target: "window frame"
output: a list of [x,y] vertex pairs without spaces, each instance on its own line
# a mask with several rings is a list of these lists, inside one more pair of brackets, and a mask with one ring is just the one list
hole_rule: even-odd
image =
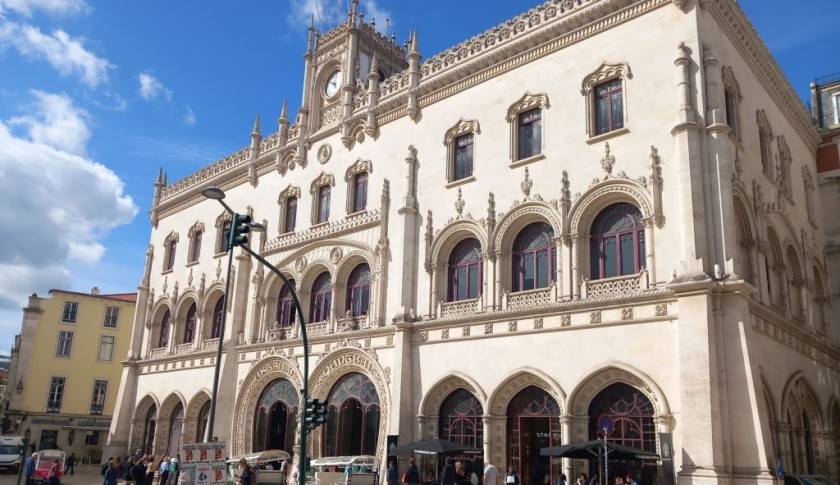
[[743,98],[741,93],[739,84],[734,74],[732,66],[723,66],[722,71],[723,92],[724,90],[723,100],[724,118],[731,131],[731,135],[738,141],[742,141],[742,132],[740,120],[740,104]]
[[278,226],[278,230],[280,234],[287,234],[295,232],[298,208],[300,204],[301,191],[299,187],[290,184],[278,195],[278,204],[280,208]]
[[[629,132],[629,115],[628,99],[629,90],[628,81],[633,78],[632,71],[627,63],[608,64],[604,62],[598,68],[583,79],[581,91],[585,104],[585,127],[588,138],[586,142],[590,144]],[[603,133],[598,133],[598,122],[596,96],[597,88],[606,84],[615,82],[620,79],[621,109],[621,126],[617,126]],[[612,116],[612,108],[609,112]]]
[[216,231],[215,244],[215,256],[217,257],[227,253],[226,245],[229,237],[230,229],[232,222],[232,216],[225,210],[222,214],[217,217],[215,224]]
[[[97,361],[102,362],[111,362],[113,359],[113,355],[116,337],[112,335],[101,335],[97,355]],[[108,358],[103,358],[103,349],[106,345],[110,346],[108,354]],[[107,338],[111,340],[110,343],[106,342]]]
[[61,319],[62,323],[70,323],[74,324],[77,323],[78,311],[79,303],[74,301],[65,301],[63,306],[62,317]]
[[102,326],[106,328],[117,328],[118,324],[119,317],[120,311],[120,307],[106,306],[104,313]]
[[[332,189],[335,185],[335,179],[333,175],[323,171],[310,185],[310,193],[312,200],[311,225],[327,224],[330,220],[330,210],[332,195]],[[325,194],[327,198],[326,204],[323,203]]]
[[[107,395],[108,381],[103,379],[94,379],[89,410],[89,414],[99,416],[104,414]],[[102,383],[102,387],[98,385]]]
[[373,170],[372,163],[368,160],[359,158],[346,170],[344,179],[347,186],[346,212],[348,215],[366,211],[369,197],[370,178]]
[[[484,258],[481,251],[481,244],[475,237],[469,237],[460,241],[455,245],[450,253],[447,263],[447,271],[446,276],[447,280],[446,297],[446,302],[453,302],[471,300],[477,298],[482,295],[483,285]],[[460,295],[458,290],[459,276],[461,268],[465,271],[467,282],[465,295]],[[471,297],[470,272],[472,268],[475,268],[476,274],[476,295]],[[475,251],[477,254],[477,258],[464,261],[457,257],[464,251],[470,252]],[[453,264],[457,260],[461,261]]]
[[353,179],[352,194],[352,202],[353,204],[351,213],[361,212],[367,209],[368,184],[369,174],[366,172],[362,172],[354,175]]
[[[594,123],[593,130],[596,136],[604,135],[624,128],[624,102],[623,81],[619,78],[615,78],[598,84],[593,87],[593,117]],[[606,99],[607,111],[607,120],[601,119],[601,102]],[[616,103],[620,108],[620,112],[616,114]],[[615,121],[616,115],[619,120]]]
[[[478,121],[474,120],[466,120],[462,118],[446,132],[444,139],[444,145],[447,149],[446,164],[446,174],[447,188],[452,187],[473,181],[476,177],[476,161],[478,157],[478,139],[477,135],[481,133]],[[458,144],[459,140],[465,140],[469,135],[470,141],[469,145],[471,148],[469,164],[470,168],[469,173],[459,177],[456,173],[457,157],[459,152],[459,148]]]
[[276,312],[276,316],[275,320],[281,328],[291,328],[296,322],[296,316],[297,316],[293,298],[289,287],[290,285],[293,289],[295,285],[295,279],[289,279],[289,285],[283,284],[279,291],[277,301]]
[[[370,314],[371,280],[371,272],[369,264],[365,262],[355,266],[348,276],[347,282],[345,312],[349,312],[352,317],[361,317]],[[359,306],[364,308],[357,308],[355,304],[357,294],[359,298]],[[364,278],[363,272],[367,271],[366,279],[359,280],[359,277]],[[367,304],[365,307],[365,299]]]
[[204,223],[196,222],[191,228],[188,235],[190,241],[188,255],[188,264],[196,263],[200,257],[201,251],[201,246],[203,241],[204,229]]
[[188,309],[184,321],[184,329],[181,344],[192,344],[195,340],[196,332],[198,321],[198,313],[197,304],[195,301]]
[[758,110],[756,114],[759,138],[759,148],[760,160],[762,167],[762,172],[775,182],[775,168],[772,149],[773,135],[772,128],[767,118],[764,110]]
[[331,195],[332,187],[328,185],[324,185],[318,188],[317,211],[315,224],[321,224],[329,222],[330,213]]
[[55,353],[55,357],[60,358],[65,358],[69,359],[71,357],[73,340],[74,338],[74,332],[67,330],[59,330]]
[[[331,317],[332,294],[333,290],[332,286],[332,277],[328,271],[324,271],[317,276],[312,284],[310,294],[310,323],[316,323],[329,322]],[[322,285],[325,280],[327,285],[324,288],[316,289],[320,283]]]
[[[168,347],[171,336],[172,325],[171,318],[172,320],[171,311],[167,308],[164,313],[159,324],[158,339],[157,345],[155,348],[159,349]],[[166,332],[164,335],[164,328],[166,328]]]
[[224,297],[219,297],[215,303],[210,326],[209,339],[219,339],[221,335],[221,321],[224,317],[224,313],[226,310],[224,306]]
[[[96,447],[100,446],[101,436],[101,431],[95,430],[86,430],[84,438],[84,446]],[[95,435],[96,439],[90,439]]]
[[[511,168],[515,167],[545,158],[544,152],[545,146],[545,141],[547,109],[550,107],[547,94],[543,93],[533,94],[526,92],[522,97],[509,107],[505,118],[510,128],[510,154]],[[520,151],[521,139],[521,126],[522,128],[521,116],[534,110],[539,110],[539,136],[538,151],[525,157]]]
[[164,241],[164,250],[163,267],[162,272],[166,273],[174,270],[175,260],[177,253],[177,246],[179,238],[179,234],[173,231],[168,235]]
[[[556,282],[557,264],[557,251],[554,228],[548,223],[543,221],[537,221],[527,225],[519,231],[514,239],[511,252],[511,293],[527,291],[542,290],[549,288]],[[552,233],[544,232],[541,233],[549,238],[547,244],[532,248],[525,245],[526,236],[530,232],[536,232],[546,228]],[[547,281],[545,286],[539,286],[538,278],[540,253],[545,251],[549,266],[547,268]],[[525,288],[525,279],[526,259],[528,254],[533,254],[533,288]],[[525,246],[527,250],[516,249],[521,246]]]
[[[647,266],[646,251],[648,242],[646,239],[644,217],[642,211],[634,204],[627,202],[618,202],[609,205],[600,210],[593,219],[589,231],[589,277],[591,281],[613,278],[632,276],[638,274]],[[595,227],[603,215],[604,221],[600,224],[604,224],[614,215],[609,213],[613,208],[616,212],[623,206],[632,207],[637,214],[638,218],[629,212],[621,212],[626,217],[633,217],[635,225],[630,228],[625,228],[615,231],[595,233]],[[634,271],[624,274],[622,267],[622,238],[628,235],[632,235],[632,246],[634,258]],[[610,240],[614,241],[615,263],[616,275],[606,276],[607,260],[604,256],[605,252],[604,243]],[[594,261],[598,257],[598,275],[595,274]]]
[[67,378],[63,376],[51,376],[50,385],[47,398],[46,412],[56,414],[61,412],[61,408],[63,404],[63,396],[64,396],[67,383]]

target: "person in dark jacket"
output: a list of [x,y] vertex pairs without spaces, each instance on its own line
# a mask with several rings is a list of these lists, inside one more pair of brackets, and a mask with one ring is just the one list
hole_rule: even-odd
[[441,481],[442,485],[455,485],[456,471],[454,464],[454,460],[451,456],[445,459],[445,465],[443,469],[441,477]]
[[106,470],[104,476],[103,485],[117,485],[118,481],[121,477],[121,472],[114,460],[110,460],[106,465]]
[[69,472],[70,475],[74,475],[74,469],[77,459],[75,455],[75,453],[71,453],[70,457],[67,458],[65,464],[65,468],[64,473],[65,475]]
[[520,485],[520,480],[518,475],[514,469],[513,465],[509,465],[505,478],[505,485]]
[[146,457],[141,457],[132,467],[130,471],[130,475],[133,481],[137,485],[146,485]]
[[420,476],[419,471],[415,463],[415,458],[410,458],[409,462],[409,466],[406,472],[405,477],[406,477],[405,482],[409,485],[417,485],[420,481]]
[[34,478],[33,478],[38,457],[38,453],[34,452],[25,462],[24,475],[26,478],[26,485],[34,485]]
[[396,465],[394,461],[390,461],[386,473],[386,477],[387,485],[398,485],[399,480]]

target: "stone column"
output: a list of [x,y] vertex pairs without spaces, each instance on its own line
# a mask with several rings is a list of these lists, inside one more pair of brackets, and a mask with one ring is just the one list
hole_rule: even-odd
[[491,416],[487,414],[482,416],[482,420],[484,432],[483,435],[483,452],[485,459],[485,461],[489,459],[494,461],[492,454],[492,447],[493,439],[500,439],[492,436],[493,433],[492,428],[493,420]]
[[[571,414],[565,414],[560,416],[561,430],[561,444],[568,444],[573,441],[572,434],[572,430],[574,418]],[[562,458],[562,471],[567,477],[567,483],[571,483],[571,477],[574,477],[574,470],[572,460],[568,458]],[[553,476],[552,481],[553,483]]]
[[644,231],[646,255],[645,253],[646,268],[648,272],[650,285],[652,287],[656,285],[657,281],[656,277],[654,247],[654,222],[652,218],[646,218],[643,222],[645,230]]
[[580,292],[580,287],[581,273],[579,265],[582,238],[577,234],[573,234],[570,236],[571,240],[571,258],[572,286],[573,299],[578,299],[581,297]]

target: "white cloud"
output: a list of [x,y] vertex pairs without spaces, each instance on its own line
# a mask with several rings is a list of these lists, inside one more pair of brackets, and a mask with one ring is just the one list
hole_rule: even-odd
[[[114,172],[102,165],[70,151],[68,147],[79,153],[86,152],[85,142],[90,136],[82,111],[74,107],[66,96],[34,91],[35,104],[42,111],[35,116],[0,121],[0,208],[0,234],[7,235],[0,259],[0,309],[20,308],[32,292],[44,293],[51,288],[68,288],[72,281],[68,267],[74,261],[86,264],[96,263],[106,251],[101,240],[113,228],[131,222],[138,210],[132,199],[124,193],[124,185]],[[63,122],[75,135],[63,137],[56,134]],[[16,136],[10,128],[16,125],[26,126],[25,136]]]
[[197,120],[195,114],[189,105],[186,108],[186,112],[184,116],[184,123],[189,126],[192,126],[196,124]]
[[13,11],[19,14],[27,17],[31,17],[35,11],[39,10],[44,12],[53,14],[70,15],[83,13],[87,13],[90,8],[84,0],[0,0],[0,15],[5,10]]
[[87,142],[92,134],[87,124],[88,116],[86,111],[73,105],[72,101],[67,95],[46,93],[38,90],[31,91],[35,99],[34,108],[35,115],[29,115],[12,118],[8,121],[10,126],[23,126],[27,129],[30,139],[34,142],[76,155],[84,155]]
[[[316,29],[324,31],[334,28],[341,22],[346,21],[347,15],[346,7],[337,8],[337,3],[332,0],[291,0],[290,11],[287,17],[287,21],[293,28],[304,29],[308,27],[310,20],[314,15]],[[361,0],[359,10],[364,13],[365,19],[368,23],[372,19],[376,19],[376,26],[377,30],[384,32],[386,27],[386,18],[391,20],[390,26],[393,31],[393,18],[390,12],[379,7],[376,0]]]
[[85,48],[83,38],[74,38],[62,30],[57,30],[50,34],[44,34],[35,26],[7,21],[0,15],[0,49],[11,46],[18,50],[22,56],[38,59],[43,58],[57,70],[62,75],[78,75],[85,84],[92,88],[108,80],[108,71],[112,66],[107,60],[99,57]]
[[172,91],[166,88],[150,71],[147,70],[142,72],[138,76],[138,80],[140,85],[139,92],[142,97],[147,100],[151,100],[162,94],[165,96],[168,101],[172,99]]

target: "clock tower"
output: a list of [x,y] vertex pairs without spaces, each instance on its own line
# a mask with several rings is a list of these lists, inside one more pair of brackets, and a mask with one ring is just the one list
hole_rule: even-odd
[[322,35],[315,31],[311,22],[306,61],[303,98],[300,121],[308,130],[310,142],[340,131],[345,145],[349,146],[359,126],[370,135],[375,134],[375,119],[371,120],[366,114],[354,113],[354,108],[365,102],[374,91],[378,94],[379,81],[407,69],[406,50],[397,44],[394,34],[389,38],[377,31],[375,19],[365,20],[364,13],[358,10],[358,0],[353,0],[347,19],[336,27]]

